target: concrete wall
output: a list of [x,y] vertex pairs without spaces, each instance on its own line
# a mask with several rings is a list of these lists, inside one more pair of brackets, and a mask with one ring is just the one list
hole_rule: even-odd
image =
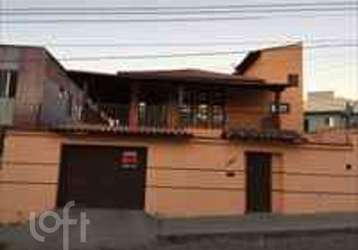
[[[92,137],[88,135],[74,135],[67,137],[52,133],[36,132],[7,131],[0,173],[0,221],[13,221],[26,219],[30,211],[38,212],[55,207],[59,168],[61,144],[82,144],[128,146],[148,146],[148,161],[146,203],[146,212],[172,217],[244,214],[245,208],[245,151],[269,152],[274,154],[273,161],[273,213],[303,213],[345,211],[358,211],[358,136],[355,137],[355,149],[348,145],[323,145],[315,144],[296,146],[265,144],[236,143],[215,139],[193,139],[189,141],[162,139],[145,139],[137,137]],[[346,164],[352,164],[352,169],[346,170]],[[228,173],[234,172],[235,176],[229,178]]]
[[30,47],[1,46],[0,46],[0,57],[2,61],[0,63],[0,69],[7,70],[16,70],[18,73],[18,78],[17,87],[16,98],[19,102],[26,103],[31,103],[35,104],[39,102],[42,98],[42,84],[44,80],[45,66],[45,61],[44,52],[42,49]]
[[[18,74],[17,89],[15,98],[14,123],[16,125],[23,124],[32,125],[39,121],[47,123],[62,122],[72,121],[77,119],[79,115],[79,108],[82,104],[82,101],[84,97],[82,92],[72,81],[67,75],[65,71],[45,49],[34,47],[8,46],[0,46],[0,69],[16,70]],[[59,96],[60,87],[67,91],[67,96],[61,99]],[[72,113],[68,112],[69,92],[72,99]]]
[[46,79],[44,83],[44,94],[42,116],[43,121],[50,124],[61,124],[74,122],[78,122],[80,119],[81,111],[83,107],[85,96],[82,90],[69,78],[64,70],[54,59],[47,55],[46,60]]
[[288,129],[300,131],[303,131],[303,49],[301,44],[262,50],[259,58],[244,74],[244,76],[249,76],[262,78],[269,82],[280,83],[287,83],[289,74],[295,74],[299,75],[299,85],[285,90],[282,96],[282,102],[290,103],[290,108],[291,110],[289,114],[283,114],[281,117],[281,124],[283,129]]
[[26,47],[0,46],[0,57],[2,61],[0,64],[0,69],[7,70],[14,70],[18,72],[17,83],[17,89],[15,99],[16,99],[15,106],[15,113],[14,122],[17,123],[31,121],[32,117],[37,111],[43,96],[43,84],[45,76],[45,62],[44,51],[38,48]]
[[53,136],[37,136],[29,134],[7,135],[4,142],[4,151],[1,159],[0,176],[0,217],[2,221],[11,221],[24,220],[28,219],[29,211],[39,212],[44,210],[53,208],[55,205],[58,178],[59,144],[60,138]]

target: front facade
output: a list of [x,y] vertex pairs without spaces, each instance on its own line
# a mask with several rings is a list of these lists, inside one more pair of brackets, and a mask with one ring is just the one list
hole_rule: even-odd
[[[353,131],[348,135],[331,140],[305,137],[302,133],[303,127],[302,82],[302,45],[296,45],[261,51],[253,56],[249,55],[233,75],[195,70],[143,72],[120,72],[116,75],[90,72],[62,71],[65,81],[58,87],[57,82],[51,82],[49,88],[62,90],[49,99],[60,98],[63,91],[68,96],[79,96],[69,110],[74,110],[75,117],[68,112],[70,118],[53,120],[51,116],[39,112],[37,116],[51,118],[37,120],[36,126],[25,126],[21,123],[3,126],[2,133],[0,180],[0,221],[26,220],[30,211],[38,212],[62,206],[73,199],[78,206],[118,209],[140,209],[154,215],[173,217],[227,215],[256,212],[297,213],[358,211],[358,135]],[[49,95],[45,92],[43,100]]]

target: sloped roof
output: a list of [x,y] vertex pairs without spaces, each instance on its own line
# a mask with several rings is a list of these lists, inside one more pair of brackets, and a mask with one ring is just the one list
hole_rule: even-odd
[[261,55],[261,51],[252,51],[245,57],[241,63],[237,65],[235,69],[235,73],[233,74],[240,75],[241,75],[245,73],[251,66]]
[[171,70],[149,71],[132,71],[126,72],[122,71],[117,73],[118,77],[123,78],[135,80],[162,81],[167,81],[187,83],[219,84],[235,86],[242,86],[246,85],[251,86],[276,87],[278,83],[267,83],[264,79],[242,76],[217,72],[194,69],[180,69],[178,70]]
[[75,124],[71,125],[55,126],[50,130],[61,133],[75,133],[98,134],[123,135],[153,136],[156,137],[169,136],[174,137],[189,138],[193,136],[191,132],[185,129],[167,128],[163,128],[143,127],[133,128],[126,126],[120,126],[112,127],[107,125],[95,124],[80,124],[76,125]]
[[271,142],[277,142],[290,143],[294,144],[303,142],[306,140],[302,135],[295,131],[289,130],[280,130],[276,129],[266,130],[261,130],[246,128],[231,128],[224,132],[223,137],[230,140],[256,141]]
[[289,44],[284,46],[270,47],[252,51],[249,53],[247,55],[235,68],[235,70],[234,74],[237,75],[243,75],[260,57],[262,53],[262,52],[275,50],[293,47],[294,48],[298,46],[302,46],[302,45],[301,41],[300,43]]

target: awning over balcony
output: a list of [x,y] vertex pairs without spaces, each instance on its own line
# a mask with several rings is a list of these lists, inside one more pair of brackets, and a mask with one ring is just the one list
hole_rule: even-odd
[[220,85],[236,87],[254,87],[265,88],[274,90],[279,89],[283,89],[292,85],[285,83],[272,83],[268,82],[263,79],[230,74],[220,73],[211,71],[207,71],[194,69],[184,69],[182,70],[174,70],[152,71],[140,71],[118,72],[117,76],[121,79],[124,79],[136,81],[167,82],[178,83],[203,84]]
[[268,130],[264,130],[260,131],[255,129],[236,128],[229,129],[223,133],[223,137],[226,139],[232,140],[255,141],[279,142],[296,144],[304,142],[306,139],[302,135],[297,132],[289,130],[274,130],[276,129]]

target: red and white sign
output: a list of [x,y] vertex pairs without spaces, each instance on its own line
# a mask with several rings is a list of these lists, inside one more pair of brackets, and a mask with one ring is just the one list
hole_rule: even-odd
[[137,166],[139,162],[138,157],[138,153],[135,151],[123,151],[121,158],[121,166],[125,168],[133,168],[137,167]]

